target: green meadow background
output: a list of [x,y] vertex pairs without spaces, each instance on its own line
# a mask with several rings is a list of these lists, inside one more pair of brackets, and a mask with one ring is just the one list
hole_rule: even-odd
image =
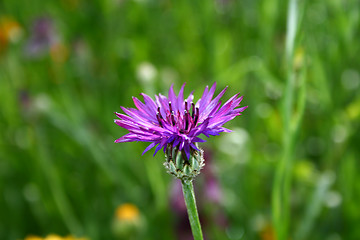
[[[360,136],[359,131],[360,109],[360,6],[358,0],[289,0],[201,0],[197,1],[143,0],[0,0],[0,239],[18,240],[33,235],[44,237],[49,234],[70,235],[96,240],[127,239],[192,239],[182,234],[188,231],[187,214],[172,202],[182,198],[174,179],[164,169],[162,151],[153,158],[152,151],[141,155],[146,143],[129,143],[115,144],[114,140],[128,132],[114,124],[114,112],[121,111],[120,106],[134,107],[131,97],[143,92],[151,96],[157,93],[166,94],[173,83],[177,92],[186,81],[185,95],[194,90],[195,99],[200,98],[204,87],[217,82],[217,93],[229,86],[223,101],[239,92],[243,97],[242,106],[249,106],[243,114],[224,126],[235,130],[210,139],[201,145],[207,152],[207,169],[195,181],[201,220],[206,239],[253,240],[360,240]],[[132,203],[139,211],[134,223],[115,217],[116,208],[125,203]],[[204,196],[215,183],[216,200]]]

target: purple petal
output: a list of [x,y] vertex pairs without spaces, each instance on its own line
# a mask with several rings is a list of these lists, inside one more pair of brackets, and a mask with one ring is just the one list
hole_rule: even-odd
[[190,147],[188,143],[187,142],[184,146],[184,150],[188,160],[189,158],[190,160]]
[[185,143],[183,139],[181,139],[181,141],[179,145],[179,150],[182,150],[184,147]]
[[152,112],[150,108],[148,107],[138,99],[135,97],[133,97],[133,100],[135,105],[138,109],[140,111],[146,115],[153,121],[157,121],[156,116],[156,112]]
[[177,101],[175,93],[173,88],[173,84],[172,84],[169,90],[169,97],[168,95],[169,101],[170,101],[172,106],[172,110],[175,112],[177,112],[178,108],[177,105]]
[[238,114],[231,114],[233,115],[228,115],[220,117],[214,118],[212,118],[212,120],[210,124],[209,123],[209,128],[221,127],[222,125],[238,116]]
[[209,91],[209,87],[207,85],[204,90],[203,94],[201,98],[202,100],[205,99]]
[[159,108],[160,106],[160,112],[163,118],[167,117],[166,116],[166,111],[170,110],[169,109],[169,100],[164,96],[160,94],[158,95],[160,96],[154,96],[156,97],[156,101]]
[[189,95],[187,99],[186,99],[188,103],[192,103],[193,102],[194,94],[193,96],[194,91],[192,91]]
[[156,148],[154,153],[153,156],[155,156],[158,151],[162,148],[162,146],[160,143]]
[[201,150],[197,148],[195,144],[191,143],[190,145],[194,150],[199,151]]
[[203,99],[205,99],[205,98],[208,93],[208,91],[209,87],[207,86],[206,86],[203,93],[202,97],[196,102],[195,106],[200,108],[203,104],[202,103]]
[[209,122],[211,118],[207,118],[206,120],[197,127],[190,131],[189,135],[192,136],[196,136],[201,134],[208,126]]
[[173,143],[173,147],[177,146],[180,142],[180,137],[177,136]]
[[246,106],[233,110],[232,114],[233,113],[238,113],[242,112],[247,108],[249,107],[247,106]]
[[225,93],[228,87],[227,85],[212,101],[211,104],[214,103],[216,106],[217,101],[218,103],[221,98]]
[[210,136],[208,135],[214,135],[212,136],[219,135],[219,132],[218,131],[209,129],[210,130],[206,130],[202,132],[202,133],[208,137]]
[[143,151],[142,155],[144,155],[144,153],[145,153],[155,146],[157,143],[153,142]]
[[121,108],[124,112],[125,113],[131,117],[135,120],[142,121],[147,121],[151,120],[148,115],[143,115],[145,114],[136,109],[131,108],[129,109],[122,107]]
[[[209,92],[206,94],[205,95],[203,94],[200,106],[199,105],[199,110],[202,111],[207,107],[214,94],[216,87],[216,83],[215,81],[211,88]],[[205,94],[205,91],[204,92]]]
[[156,114],[157,110],[157,107],[155,103],[152,98],[147,95],[143,93],[139,94],[142,95],[144,99],[145,103],[145,104],[150,112]]
[[206,142],[206,140],[204,140],[198,137],[194,137],[192,141],[193,142]]
[[125,135],[120,138],[115,140],[115,143],[125,142],[129,142],[136,141],[137,137],[136,135],[129,133]]
[[[239,94],[236,94],[225,103],[216,114],[216,116],[224,115],[228,113],[230,111],[235,107],[237,106],[233,106],[233,101],[237,101],[233,99],[235,99]],[[240,100],[241,101],[242,97]]]
[[186,84],[187,83],[184,83],[181,88],[178,95],[177,99],[177,103],[178,109],[181,113],[182,112],[184,111],[184,88]]

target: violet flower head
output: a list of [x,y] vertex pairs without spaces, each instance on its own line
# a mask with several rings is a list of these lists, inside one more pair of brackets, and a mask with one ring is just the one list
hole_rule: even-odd
[[34,21],[31,32],[30,38],[29,38],[25,49],[25,53],[30,57],[40,57],[44,55],[48,51],[50,47],[58,41],[58,36],[55,28],[52,19],[48,17],[39,17]]
[[184,154],[188,160],[192,152],[196,151],[200,151],[196,143],[206,141],[198,137],[202,134],[208,137],[218,135],[222,132],[232,132],[222,125],[240,115],[248,106],[238,108],[243,97],[239,97],[239,93],[230,98],[226,103],[221,106],[221,98],[227,90],[227,87],[223,90],[213,99],[216,87],[216,81],[210,89],[206,86],[201,98],[195,103],[193,92],[184,100],[184,90],[185,84],[183,84],[177,96],[172,85],[169,91],[168,97],[161,94],[155,96],[155,101],[146,94],[141,93],[144,99],[144,103],[134,96],[133,99],[136,108],[129,108],[121,107],[125,114],[115,113],[119,119],[114,120],[116,124],[128,130],[129,133],[114,141],[117,142],[132,142],[136,141],[151,142],[142,154],[156,146],[154,156],[162,147],[165,153],[168,146],[176,148]]

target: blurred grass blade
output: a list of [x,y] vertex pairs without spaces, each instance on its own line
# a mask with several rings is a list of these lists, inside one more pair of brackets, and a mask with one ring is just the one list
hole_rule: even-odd
[[293,154],[295,140],[296,128],[293,127],[292,116],[294,112],[295,84],[296,77],[293,66],[294,60],[294,52],[295,42],[298,24],[298,12],[299,12],[297,0],[289,0],[288,4],[287,19],[287,27],[285,48],[286,72],[287,73],[284,99],[282,111],[283,117],[283,137],[282,141],[283,153],[281,158],[277,166],[275,174],[275,178],[273,187],[272,200],[273,220],[275,228],[276,236],[278,240],[285,240],[289,238],[290,215],[290,205],[291,183],[292,174]]
[[322,174],[316,184],[316,187],[312,196],[308,201],[308,202],[303,218],[300,223],[297,230],[294,235],[294,240],[300,240],[309,239],[311,231],[314,226],[315,221],[317,216],[319,215],[323,205],[323,202],[326,196],[326,194],[335,180],[334,172],[326,172]]
[[285,45],[287,63],[291,65],[292,67],[292,61],[294,50],[294,46],[297,29],[298,21],[298,5],[297,0],[290,0],[288,4],[288,11],[287,22],[286,43],[286,47]]
[[[83,234],[82,226],[81,226],[79,221],[76,218],[74,212],[71,207],[71,205],[65,193],[65,191],[62,185],[62,181],[59,176],[55,166],[53,164],[51,159],[51,155],[48,151],[48,148],[46,147],[47,139],[46,134],[37,126],[36,131],[38,151],[34,158],[38,158],[41,167],[48,184],[49,184],[54,200],[58,208],[60,214],[63,218],[63,222],[67,227],[71,233],[76,234]],[[48,194],[47,192],[42,194]]]

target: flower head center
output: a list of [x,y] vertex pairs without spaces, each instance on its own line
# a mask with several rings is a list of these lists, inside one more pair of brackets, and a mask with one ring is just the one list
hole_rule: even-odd
[[[159,126],[163,128],[167,125],[168,126],[172,126],[177,128],[179,133],[183,134],[187,134],[192,128],[196,127],[197,124],[199,119],[199,108],[194,106],[196,105],[192,102],[191,101],[191,106],[190,108],[186,99],[184,102],[184,109],[181,113],[178,109],[176,114],[174,110],[173,109],[171,101],[169,101],[169,108],[164,111],[166,115],[163,117],[161,113],[161,107],[158,107],[157,111],[156,116]],[[190,111],[191,109],[191,113],[190,115]]]

